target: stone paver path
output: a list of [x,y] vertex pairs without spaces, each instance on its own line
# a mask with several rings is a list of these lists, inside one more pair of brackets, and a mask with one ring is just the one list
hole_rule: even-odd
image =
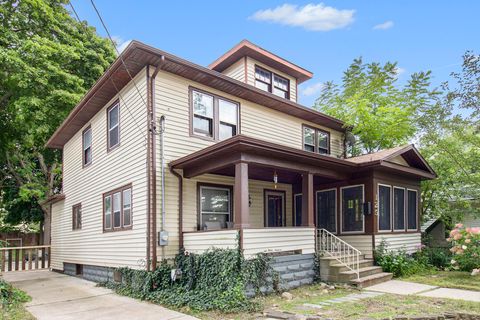
[[381,292],[363,291],[359,293],[350,294],[346,296],[332,299],[323,301],[316,304],[312,304],[306,303],[302,305],[307,308],[320,309],[325,306],[329,306],[334,304],[346,302],[354,302],[363,299],[375,297],[381,295],[385,294]]
[[195,320],[196,318],[153,304],[118,295],[106,288],[97,287],[95,283],[78,278],[57,273],[46,270],[10,272],[3,273],[2,277],[16,287],[27,292],[33,299],[25,305],[27,309],[37,320],[82,320],[86,319],[107,320],[155,319],[160,320]]

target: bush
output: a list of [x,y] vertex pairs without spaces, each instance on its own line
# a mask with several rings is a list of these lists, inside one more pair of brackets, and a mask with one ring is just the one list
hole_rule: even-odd
[[470,272],[474,269],[480,268],[480,228],[466,228],[461,224],[457,224],[454,229],[450,233],[450,237],[446,240],[453,243],[451,251],[454,255],[451,261],[452,267],[457,270],[468,271]]
[[[194,310],[219,310],[223,312],[241,312],[257,310],[259,306],[247,297],[244,290],[248,285],[259,292],[261,287],[267,285],[268,279],[275,279],[275,274],[270,265],[270,258],[264,255],[258,255],[255,259],[245,260],[239,250],[229,250],[213,249],[201,254],[190,254],[182,251],[173,261],[161,263],[155,271],[151,272],[126,268],[117,269],[122,275],[121,283],[110,282],[106,285],[121,294],[179,308],[188,307]],[[181,276],[175,281],[170,280],[172,269],[181,270]]]
[[379,246],[375,249],[374,256],[376,264],[382,267],[383,271],[393,273],[393,277],[398,277],[411,275],[417,273],[424,271],[427,267],[424,262],[418,261],[412,256],[407,254],[405,250],[401,250],[389,251],[387,247],[387,243],[383,240]]
[[423,246],[420,250],[413,255],[416,260],[423,265],[430,266],[438,269],[443,270],[449,267],[452,255],[449,248],[434,247],[427,247]]
[[0,279],[0,297],[2,309],[7,309],[20,303],[29,302],[30,298],[26,293],[13,287],[13,286],[6,282],[2,279]]

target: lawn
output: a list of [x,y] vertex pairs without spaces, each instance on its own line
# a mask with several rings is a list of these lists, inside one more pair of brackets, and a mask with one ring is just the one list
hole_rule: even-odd
[[[387,294],[382,295],[374,298],[364,299],[354,302],[340,303],[329,306],[325,306],[321,309],[308,308],[302,305],[306,303],[311,304],[317,304],[320,302],[358,292],[358,290],[353,289],[341,288],[327,292],[317,285],[313,285],[289,291],[293,294],[293,300],[286,300],[277,295],[272,295],[255,299],[264,306],[264,310],[275,310],[307,315],[318,315],[323,318],[338,319],[364,319],[367,314],[370,319],[382,319],[397,316],[414,316],[440,314],[453,311],[480,314],[480,303],[469,302],[458,300],[441,299],[412,296],[402,296]],[[257,319],[262,312],[246,314],[224,314],[217,312],[193,312],[190,310],[184,309],[180,311],[191,314],[201,319],[236,319],[240,320]]]
[[421,273],[406,277],[404,277],[400,280],[402,280],[425,284],[443,287],[451,288],[455,288],[469,290],[480,291],[480,276],[471,276],[469,272],[455,271],[432,271]]

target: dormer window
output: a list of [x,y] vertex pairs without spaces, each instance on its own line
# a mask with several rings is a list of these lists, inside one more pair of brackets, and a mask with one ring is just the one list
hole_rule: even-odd
[[304,150],[313,152],[321,154],[330,154],[330,133],[319,129],[305,126],[303,128],[303,138]]
[[289,86],[290,88],[289,80],[269,71],[255,65],[255,87],[256,87],[265,91],[270,92],[282,98],[289,99]]

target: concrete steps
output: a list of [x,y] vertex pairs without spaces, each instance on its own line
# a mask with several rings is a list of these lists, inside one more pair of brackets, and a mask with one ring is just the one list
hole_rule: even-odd
[[327,256],[320,258],[320,276],[321,280],[325,281],[341,283],[347,283],[362,288],[390,280],[392,278],[392,274],[383,272],[381,267],[377,266],[374,266],[374,261],[370,259],[365,259],[365,255],[361,255],[359,263],[359,279],[357,279],[357,273],[335,259],[335,257]]

